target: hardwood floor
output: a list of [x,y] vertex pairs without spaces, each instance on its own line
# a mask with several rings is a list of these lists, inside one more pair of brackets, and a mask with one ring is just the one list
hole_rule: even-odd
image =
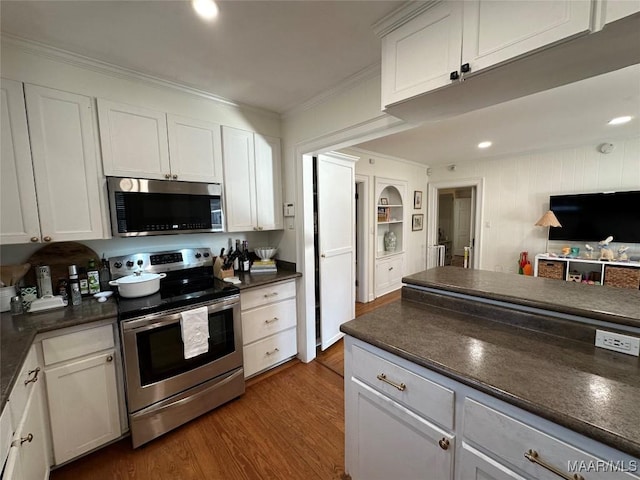
[[[295,360],[248,381],[245,395],[135,450],[131,448],[130,438],[124,439],[51,472],[50,479],[55,480],[109,479],[170,480],[296,479],[344,479],[344,440],[343,341],[341,340],[324,352],[319,352],[316,360],[307,364]],[[400,290],[368,304],[356,304],[356,316],[367,313],[380,306],[400,298]]]

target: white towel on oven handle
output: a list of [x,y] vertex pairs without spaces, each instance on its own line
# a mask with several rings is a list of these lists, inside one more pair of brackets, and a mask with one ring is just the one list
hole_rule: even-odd
[[184,358],[187,359],[209,352],[209,334],[208,307],[202,307],[182,312],[181,315],[181,330],[184,347]]

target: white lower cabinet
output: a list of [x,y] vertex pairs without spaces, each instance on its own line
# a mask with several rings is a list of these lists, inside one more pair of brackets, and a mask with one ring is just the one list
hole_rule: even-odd
[[404,253],[383,258],[377,258],[375,264],[375,294],[376,298],[396,290],[402,287],[403,268],[404,260]]
[[558,478],[577,480],[640,480],[640,460],[634,457],[490,396],[461,383],[347,335],[345,341],[345,470],[355,480],[387,479],[470,480],[554,480]]
[[297,351],[295,279],[283,282],[241,291],[242,327],[243,341],[244,371],[245,377],[249,377],[274,366],[296,355]]
[[121,436],[119,394],[116,378],[116,352],[114,338],[113,323],[101,326],[67,333],[42,340],[43,355],[45,362],[45,374],[54,457],[54,464],[59,465],[105,444]]
[[2,476],[2,480],[42,480],[49,477],[49,450],[48,433],[44,421],[42,391],[42,378],[41,371],[37,358],[35,346],[30,351],[10,395],[2,417],[8,412],[11,419],[8,425],[3,423],[3,429],[12,426],[13,433],[4,470]]

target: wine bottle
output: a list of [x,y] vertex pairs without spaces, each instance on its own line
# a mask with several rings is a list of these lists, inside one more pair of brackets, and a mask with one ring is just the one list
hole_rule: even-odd
[[106,291],[110,290],[109,282],[111,279],[109,265],[107,258],[106,260],[103,253],[101,268],[99,273],[100,291]]
[[236,238],[235,245],[236,249],[235,250],[235,254],[233,258],[233,268],[235,272],[239,272],[241,271],[240,260],[240,256],[241,252],[240,247],[240,240]]
[[250,272],[251,263],[248,248],[248,241],[244,241],[243,243],[242,262],[242,270],[247,273]]

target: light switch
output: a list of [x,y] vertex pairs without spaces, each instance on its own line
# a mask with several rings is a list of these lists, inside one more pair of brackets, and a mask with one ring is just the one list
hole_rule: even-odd
[[295,215],[295,211],[294,204],[292,203],[285,203],[283,207],[284,213],[284,217],[294,217]]

